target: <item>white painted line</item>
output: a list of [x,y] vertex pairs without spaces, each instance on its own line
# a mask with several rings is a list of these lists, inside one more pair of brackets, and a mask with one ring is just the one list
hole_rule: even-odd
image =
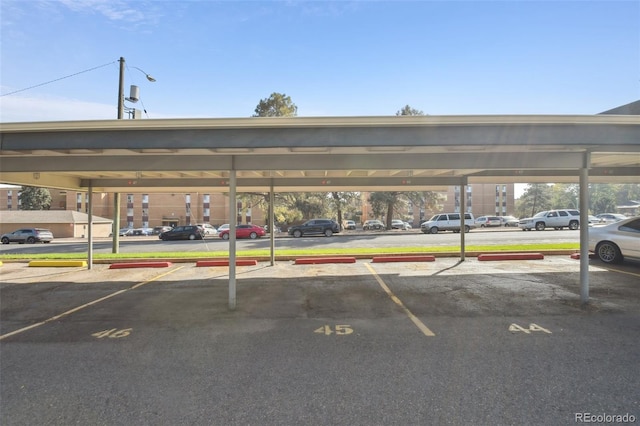
[[28,326],[0,336],[0,341],[8,337],[22,333],[29,330],[59,319],[98,303],[142,286],[157,280],[174,272],[185,267],[186,266],[181,266],[172,270],[159,275],[146,281],[137,284],[127,289],[123,289],[98,299],[74,308],[55,316],[38,323]]
[[370,271],[379,284],[387,294],[396,304],[402,308],[402,309],[422,333],[426,336],[432,337],[436,335],[408,309],[399,298],[397,298],[383,280],[369,264],[365,262],[365,265]]

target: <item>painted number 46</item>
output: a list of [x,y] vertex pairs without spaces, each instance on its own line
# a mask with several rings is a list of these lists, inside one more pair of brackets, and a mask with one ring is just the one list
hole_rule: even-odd
[[532,332],[540,332],[540,331],[548,334],[552,334],[553,333],[549,330],[535,324],[530,324],[528,329],[522,327],[516,324],[511,324],[509,327],[509,331],[514,332],[525,332],[523,333],[529,334]]
[[330,325],[326,325],[314,330],[314,333],[323,334],[328,336],[334,333],[337,335],[347,335],[353,333],[353,329],[348,325],[336,325],[333,330]]
[[133,328],[123,329],[118,329],[114,328],[112,329],[106,330],[95,333],[91,335],[97,338],[102,338],[106,337],[111,338],[120,338],[129,336]]

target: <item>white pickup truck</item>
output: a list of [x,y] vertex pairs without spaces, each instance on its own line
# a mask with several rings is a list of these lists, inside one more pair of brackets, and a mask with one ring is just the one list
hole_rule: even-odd
[[541,212],[530,218],[519,219],[519,227],[524,231],[535,229],[535,230],[542,231],[546,228],[562,229],[566,227],[570,229],[575,230],[579,228],[580,220],[580,214],[578,210],[572,209],[564,209],[560,210],[553,210]]

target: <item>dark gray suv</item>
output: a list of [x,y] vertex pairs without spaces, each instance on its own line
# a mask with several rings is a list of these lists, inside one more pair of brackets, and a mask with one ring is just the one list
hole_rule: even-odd
[[335,233],[339,233],[340,229],[336,221],[325,219],[312,219],[301,225],[293,226],[288,229],[288,234],[298,238],[304,235],[322,235],[329,237]]

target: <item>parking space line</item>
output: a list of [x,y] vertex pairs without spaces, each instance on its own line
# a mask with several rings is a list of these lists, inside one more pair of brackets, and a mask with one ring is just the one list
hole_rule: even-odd
[[625,271],[608,267],[607,268],[606,266],[602,268],[605,269],[609,271],[614,272],[631,275],[634,276],[640,277],[640,274],[635,273],[633,272]]
[[379,284],[387,294],[405,313],[422,333],[426,336],[431,337],[436,336],[433,332],[409,310],[397,296],[395,296],[391,290],[373,268],[372,266],[367,263],[364,264],[369,270]]
[[8,337],[19,334],[32,329],[64,317],[88,307],[109,299],[116,296],[135,289],[164,277],[185,267],[186,266],[181,266],[174,269],[137,284],[129,288],[120,290],[103,297],[87,303],[40,322],[31,325],[0,336],[0,341]]

